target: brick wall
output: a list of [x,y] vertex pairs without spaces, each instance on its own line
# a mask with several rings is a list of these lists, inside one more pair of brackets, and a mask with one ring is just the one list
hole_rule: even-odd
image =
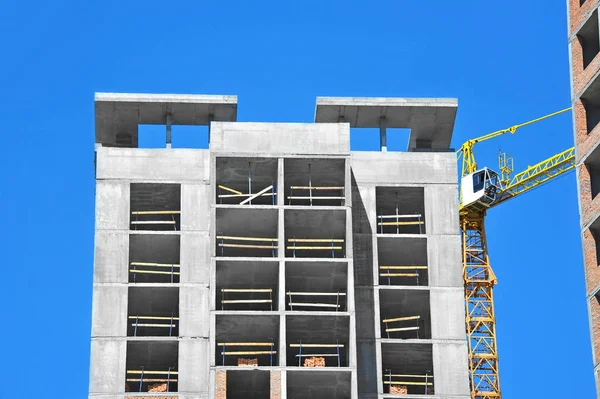
[[589,229],[586,229],[583,233],[582,238],[583,254],[586,283],[586,296],[591,295],[600,284],[600,268],[598,265],[598,261],[596,253],[596,243]]
[[589,169],[583,164],[578,166],[578,180],[580,196],[580,210],[581,226],[586,226],[592,222],[600,211],[600,195],[597,195],[596,198],[592,199],[592,193]]
[[281,372],[278,370],[272,370],[270,373],[270,399],[281,399]]
[[580,6],[580,0],[569,0],[569,31],[571,36],[575,31],[595,8],[598,4],[599,0],[587,0],[584,4]]
[[590,318],[591,331],[592,335],[592,345],[594,352],[594,364],[597,364],[597,355],[600,354],[600,304],[597,298],[595,296],[590,299],[588,304],[589,308]]
[[224,370],[217,370],[216,373],[216,388],[215,399],[226,399],[227,397],[227,380],[226,371]]

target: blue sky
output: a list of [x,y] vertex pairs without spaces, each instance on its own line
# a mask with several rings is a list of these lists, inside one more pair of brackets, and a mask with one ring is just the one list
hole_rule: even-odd
[[[4,147],[0,159],[1,177],[0,204],[3,211],[2,255],[5,284],[1,291],[3,327],[0,333],[4,345],[0,373],[6,377],[0,397],[34,397],[40,390],[48,398],[82,398],[87,396],[94,226],[94,138],[93,95],[94,91],[180,93],[238,94],[240,121],[312,121],[316,96],[458,97],[460,105],[452,144],[457,148],[464,140],[570,106],[566,11],[564,2],[505,0],[501,2],[461,1],[372,1],[361,4],[346,1],[240,2],[75,1],[31,2],[5,0],[0,17],[3,56],[0,65],[0,112]],[[491,259],[499,280],[496,296],[502,389],[506,398],[594,398],[592,361],[587,320],[575,177],[573,173],[491,211],[487,220]],[[569,113],[477,147],[478,163],[496,168],[498,148],[513,154],[518,171],[572,145],[572,121]],[[376,148],[377,136],[366,134],[352,139],[354,150]],[[390,136],[390,148],[405,146],[406,135]]]

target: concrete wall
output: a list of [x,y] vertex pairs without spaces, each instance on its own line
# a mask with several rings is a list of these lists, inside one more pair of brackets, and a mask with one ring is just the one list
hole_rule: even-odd
[[[366,398],[384,395],[381,344],[379,305],[379,279],[377,241],[377,210],[376,187],[423,187],[425,213],[429,286],[416,288],[430,290],[431,340],[415,340],[413,341],[432,344],[436,398],[448,396],[464,398],[469,398],[468,357],[465,329],[464,296],[463,292],[460,235],[458,219],[458,196],[456,159],[454,153],[438,153],[356,152],[351,154],[351,164],[353,180],[353,211],[354,221],[355,269],[356,293],[361,296],[356,305],[361,307],[361,312],[357,317],[357,332],[359,340],[358,362],[369,366],[362,369],[359,365],[359,397]],[[403,235],[394,236],[401,240]],[[399,286],[392,289],[404,289]]]
[[[348,366],[334,372],[342,393],[349,389],[351,399],[385,396],[382,383],[379,302],[379,282],[377,266],[376,186],[424,186],[424,201],[429,279],[430,300],[432,340],[425,340],[432,345],[437,397],[468,398],[467,357],[464,324],[457,195],[457,172],[454,153],[349,153],[349,124],[280,124],[212,122],[210,150],[176,149],[135,149],[99,147],[97,151],[97,189],[90,397],[124,398],[127,342],[153,339],[127,337],[130,189],[131,182],[176,183],[181,184],[181,231],[167,233],[180,236],[180,284],[151,284],[179,288],[179,337],[159,339],[178,342],[179,392],[173,395],[183,399],[225,397],[223,367],[215,365],[216,321],[218,315],[228,314],[217,307],[215,234],[217,209],[222,213],[228,209],[239,210],[239,205],[227,206],[215,205],[216,161],[218,156],[277,157],[278,198],[275,206],[263,206],[276,211],[280,244],[284,246],[286,211],[290,210],[284,197],[284,158],[305,157],[345,159],[345,205],[338,208],[345,212],[348,310],[342,316],[349,319],[349,347]],[[286,323],[288,317],[312,313],[285,311],[286,256],[284,250],[280,250],[275,258],[262,259],[278,263],[278,310],[264,312],[277,317],[278,323],[280,365],[271,369],[271,397],[287,399],[288,378],[303,372],[286,363]],[[294,212],[313,212],[307,207],[293,207]]]

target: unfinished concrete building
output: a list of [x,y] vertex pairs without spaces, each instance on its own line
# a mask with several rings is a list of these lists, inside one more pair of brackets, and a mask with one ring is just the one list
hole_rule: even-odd
[[598,0],[568,0],[570,65],[571,69],[571,91],[577,171],[581,233],[586,283],[586,292],[593,352],[594,378],[596,382],[596,391],[600,394],[600,247],[600,197],[597,196],[600,191],[600,86],[600,44]]
[[[318,98],[314,123],[269,123],[237,122],[236,96],[99,94],[95,98],[96,154],[96,217],[90,398],[273,399],[342,399],[398,397],[469,398],[468,371],[459,234],[456,157],[449,148],[457,107],[456,99],[348,98]],[[173,125],[207,125],[209,130],[209,149],[170,148]],[[165,125],[165,149],[138,148],[138,126],[142,124]],[[350,134],[360,134],[370,128],[380,131],[381,152],[350,152]],[[395,128],[410,129],[408,149],[403,152],[386,151],[387,132]]]

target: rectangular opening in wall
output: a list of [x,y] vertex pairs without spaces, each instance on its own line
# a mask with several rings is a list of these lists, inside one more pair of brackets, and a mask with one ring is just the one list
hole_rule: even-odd
[[216,160],[216,179],[217,183],[216,194],[217,204],[246,205],[274,205],[278,204],[277,197],[278,158],[248,158],[218,157]]
[[395,342],[393,343],[382,343],[382,369],[384,392],[382,393],[417,395],[434,395],[434,384],[432,350],[432,344],[419,344]]
[[172,135],[172,148],[186,148],[209,149],[209,142],[208,125],[173,125],[171,133]]
[[276,257],[278,253],[278,211],[274,209],[245,209],[217,208],[216,213],[216,256],[231,257]]
[[179,283],[180,279],[180,235],[152,234],[129,234],[129,283]]
[[335,312],[347,310],[347,264],[339,262],[320,262],[286,262],[286,271],[285,278],[286,290],[285,294],[286,310],[293,311],[313,311],[317,312],[330,311]]
[[376,187],[376,194],[377,218],[377,232],[380,234],[425,234],[425,220],[424,187]]
[[600,37],[598,21],[598,12],[596,9],[582,27],[577,34],[577,39],[578,39],[582,49],[582,60],[584,70],[588,66],[600,51]]
[[166,148],[166,125],[154,124],[138,124],[138,148]]
[[284,161],[285,201],[285,205],[316,206],[339,206],[344,205],[345,197],[345,159],[299,159],[291,158]]
[[250,370],[227,370],[227,381],[226,385],[227,399],[270,399],[270,371]]
[[286,209],[284,214],[285,226],[285,235],[286,257],[301,258],[345,258],[346,241],[345,237],[346,229],[346,211],[343,209],[331,211],[332,210],[319,210],[315,209],[307,210],[292,210]]
[[241,314],[239,315],[216,315],[216,336],[215,365],[220,366],[278,366],[279,316]]
[[279,266],[278,262],[220,261],[216,261],[216,300],[217,308],[221,310],[234,311],[246,310],[255,311],[269,311],[278,309],[278,286]]
[[428,286],[428,280],[427,241],[425,237],[379,237],[377,240],[379,285],[416,286]]
[[130,187],[130,206],[131,210],[130,227],[131,230],[172,231],[176,231],[180,230],[180,213],[181,209],[180,205],[181,189],[180,184],[132,183]]
[[358,128],[350,127],[350,151],[366,151],[379,152],[381,147],[380,144],[380,128]]
[[587,133],[589,134],[596,126],[600,121],[600,77],[596,77],[581,96],[580,98],[583,105],[585,109],[586,119]]
[[597,196],[600,191],[600,146],[597,146],[585,160],[584,163],[590,178],[590,186],[591,198],[592,200]]
[[379,289],[380,314],[381,320],[381,337],[389,339],[431,339],[431,333],[430,300],[429,291],[423,290],[409,290],[387,289]]
[[288,315],[286,319],[287,367],[348,367],[349,341],[349,317],[343,316]]
[[150,336],[177,337],[179,332],[179,288],[175,287],[129,287],[128,292],[128,303],[127,336]]
[[295,399],[351,399],[351,375],[350,371],[336,370],[329,368],[327,369],[295,370],[287,371],[287,397]]
[[125,392],[150,392],[154,393],[165,392],[177,392],[178,386],[178,341],[128,341],[126,353],[126,377]]

